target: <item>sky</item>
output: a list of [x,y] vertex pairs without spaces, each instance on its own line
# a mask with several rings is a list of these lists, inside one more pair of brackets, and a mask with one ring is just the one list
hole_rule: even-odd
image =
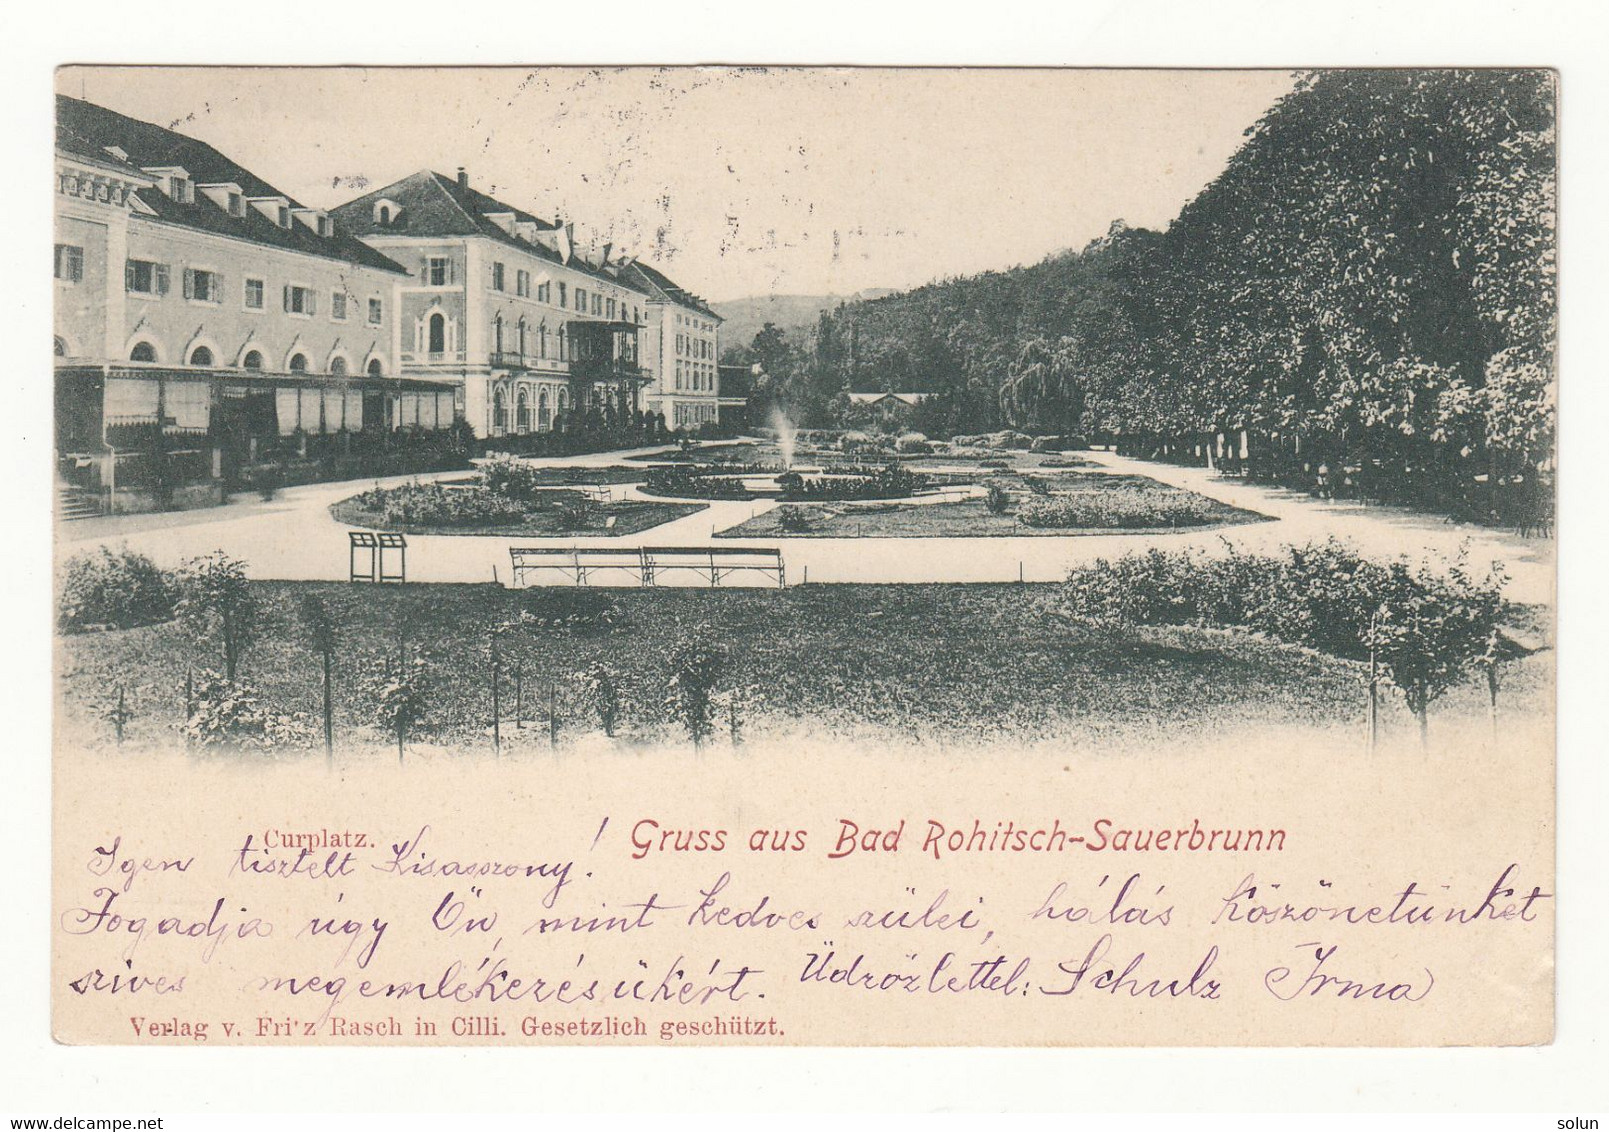
[[932,280],[1028,263],[1103,235],[1114,220],[1161,229],[1219,172],[1253,123],[1293,84],[1290,72],[985,69],[717,68],[68,68],[57,71],[57,90],[202,139],[304,203],[327,208],[426,167],[450,175],[465,166],[473,186],[534,214],[575,221],[578,236],[654,262],[684,286],[713,301],[768,294],[850,294],[868,288],[909,288]]

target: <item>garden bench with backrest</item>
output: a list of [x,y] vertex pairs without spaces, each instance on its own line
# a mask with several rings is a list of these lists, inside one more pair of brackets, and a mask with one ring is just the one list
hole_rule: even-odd
[[549,570],[575,585],[589,585],[594,575],[605,570],[622,570],[643,586],[657,585],[663,573],[670,570],[688,571],[716,586],[734,573],[747,572],[774,579],[780,588],[786,585],[786,572],[780,549],[746,546],[728,547],[514,547],[510,548],[513,587],[530,584],[534,578]]
[[644,565],[640,549],[623,547],[578,547],[511,547],[512,581],[515,588],[530,583],[530,576],[553,570],[575,585],[589,585],[597,572],[611,570],[625,571],[642,585]]
[[686,570],[706,579],[713,586],[720,585],[723,579],[734,573],[753,572],[775,579],[779,588],[786,586],[785,567],[780,549],[746,546],[725,547],[644,547],[644,585],[657,585],[659,575],[666,570]]

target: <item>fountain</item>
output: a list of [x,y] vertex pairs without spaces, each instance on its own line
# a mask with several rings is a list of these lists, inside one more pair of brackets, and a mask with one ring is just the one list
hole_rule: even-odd
[[776,433],[783,464],[784,471],[792,469],[794,460],[797,434],[797,430],[791,421],[779,408],[772,407],[769,423]]

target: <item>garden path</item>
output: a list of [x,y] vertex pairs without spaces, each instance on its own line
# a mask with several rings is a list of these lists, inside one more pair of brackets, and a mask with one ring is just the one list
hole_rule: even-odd
[[[742,543],[784,548],[790,580],[817,583],[879,583],[1048,581],[1060,579],[1070,567],[1135,549],[1195,546],[1218,553],[1228,542],[1243,550],[1262,551],[1337,535],[1374,555],[1452,555],[1466,539],[1476,568],[1501,559],[1511,576],[1510,596],[1519,601],[1554,602],[1553,543],[1389,507],[1314,499],[1301,493],[1219,477],[1206,470],[1143,462],[1102,452],[1084,454],[1109,470],[1139,474],[1271,517],[1274,521],[1208,530],[1137,534],[967,538],[753,538]],[[369,484],[348,482],[288,488],[270,502],[245,497],[224,507],[161,515],[119,516],[60,524],[57,537],[64,556],[100,544],[125,544],[167,567],[218,548],[246,561],[253,577],[292,580],[343,580],[347,577],[348,528],[332,519],[327,508]],[[508,579],[510,545],[572,545],[577,539],[497,536],[409,536],[408,577],[420,582],[487,582]],[[712,544],[712,535],[776,505],[769,501],[713,501],[705,510],[636,534],[607,539],[610,546]],[[596,466],[615,464],[632,451],[534,461],[543,465]],[[402,476],[381,480],[382,485],[398,485],[416,477]],[[418,478],[452,478],[463,471]]]

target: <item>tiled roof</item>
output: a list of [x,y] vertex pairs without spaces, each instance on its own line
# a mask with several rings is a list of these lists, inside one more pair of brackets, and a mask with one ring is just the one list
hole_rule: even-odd
[[928,397],[928,393],[912,392],[858,392],[852,391],[847,394],[851,402],[857,404],[875,405],[890,400],[896,401],[909,406],[915,406]]
[[[125,164],[134,169],[182,166],[196,185],[235,183],[246,197],[285,197],[293,209],[303,205],[205,143],[160,126],[134,119],[88,102],[57,95],[57,148],[70,155],[105,163],[119,161],[106,149],[116,146],[128,155]],[[338,228],[332,236],[321,237],[298,220],[287,230],[249,206],[242,217],[233,217],[198,190],[192,203],[177,203],[160,190],[142,190],[138,197],[161,221],[281,249],[405,274],[405,268]]]
[[[423,170],[335,207],[331,213],[341,224],[342,230],[360,236],[456,237],[482,235],[554,263],[563,263],[558,252],[545,245],[516,236],[486,217],[490,214],[512,214],[516,221],[534,224],[539,231],[556,231],[557,225],[430,170]],[[627,271],[612,265],[601,269],[574,255],[565,267],[645,293],[651,293],[645,286],[628,278]],[[388,224],[376,220],[374,204],[387,199],[398,205],[398,212]]]
[[702,298],[683,288],[661,272],[646,263],[634,262],[625,270],[627,275],[636,274],[642,281],[642,287],[651,294],[657,294],[678,304],[698,311],[719,322],[724,320]]

